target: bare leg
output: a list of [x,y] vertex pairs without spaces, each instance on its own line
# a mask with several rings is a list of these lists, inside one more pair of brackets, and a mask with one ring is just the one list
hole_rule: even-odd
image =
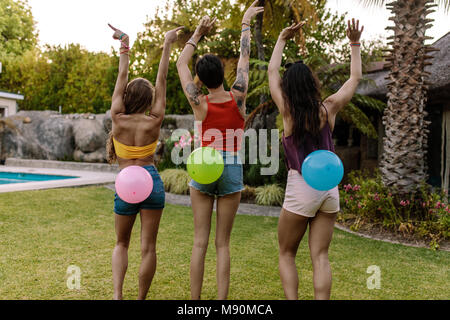
[[123,216],[115,214],[115,227],[117,238],[116,245],[113,251],[112,260],[112,268],[113,280],[114,294],[113,299],[118,300],[123,299],[122,291],[123,287],[123,284],[128,265],[128,250],[132,229],[137,215],[129,216]]
[[309,241],[310,252],[313,269],[313,280],[315,296],[316,300],[330,300],[332,280],[331,269],[328,256],[328,251],[332,236],[337,215],[319,212],[315,218],[311,220],[310,224]]
[[280,275],[286,299],[291,300],[298,300],[298,272],[296,268],[295,259],[300,242],[302,239],[307,228],[308,222],[308,218],[300,215],[295,214],[284,209],[282,209],[279,220],[278,228],[279,250],[279,267]]
[[205,257],[208,245],[211,225],[211,219],[214,201],[214,197],[202,193],[194,188],[190,188],[190,194],[194,219],[194,242],[192,252],[190,268],[190,277],[191,299],[196,300],[200,299],[203,281]]
[[238,209],[241,197],[241,193],[240,192],[220,197],[217,202],[217,212],[216,235],[215,241],[217,258],[217,268],[216,272],[218,291],[218,299],[223,300],[227,299],[230,279],[230,251],[229,246],[231,233],[235,216]]
[[141,262],[139,274],[139,289],[138,300],[145,300],[154,276],[156,269],[157,260],[156,251],[156,245],[157,237],[161,216],[163,210],[151,210],[141,209]]

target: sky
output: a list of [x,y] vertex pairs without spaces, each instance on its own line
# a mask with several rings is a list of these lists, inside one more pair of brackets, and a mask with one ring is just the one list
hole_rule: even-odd
[[[136,37],[137,33],[144,30],[143,24],[150,18],[154,16],[157,7],[165,5],[165,0],[32,0],[28,0],[39,31],[40,44],[62,45],[70,43],[78,43],[90,51],[99,51],[110,52],[112,46],[118,46],[111,37],[112,33],[106,23],[110,23],[114,26],[120,28],[129,34],[132,42]],[[328,0],[328,7],[334,11],[341,13],[348,13],[347,17],[359,18],[365,26],[364,38],[383,37],[389,35],[384,29],[389,23],[390,12],[385,8],[367,8],[360,4],[358,0]],[[428,35],[433,37],[432,43],[450,31],[450,24],[448,20],[450,13],[445,13],[442,9],[428,16],[435,20],[433,28],[428,30]]]

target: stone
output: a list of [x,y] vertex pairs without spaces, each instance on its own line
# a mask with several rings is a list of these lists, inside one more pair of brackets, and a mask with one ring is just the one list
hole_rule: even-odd
[[84,153],[90,153],[95,151],[106,146],[107,135],[102,125],[98,121],[86,119],[79,119],[74,122],[73,126],[75,146],[77,150],[80,150]]
[[[61,116],[57,117],[55,112],[43,111],[45,112],[27,111],[22,111],[17,114],[8,118],[8,121],[13,123],[13,126],[3,126],[3,131],[0,135],[0,159],[3,160],[10,157],[29,159],[66,160],[71,158],[74,150],[72,121],[65,119]],[[28,122],[26,118],[30,118],[31,122]]]
[[111,112],[109,109],[104,116],[103,119],[103,126],[105,131],[109,134],[109,133],[112,129],[112,121]]
[[88,153],[84,153],[80,150],[75,150],[73,154],[73,159],[76,161],[83,162],[98,163],[102,163],[106,162],[106,148],[101,148],[93,152]]

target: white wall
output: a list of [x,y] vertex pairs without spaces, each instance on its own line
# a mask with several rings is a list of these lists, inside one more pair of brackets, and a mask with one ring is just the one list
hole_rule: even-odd
[[3,98],[0,97],[0,109],[4,109],[3,113],[4,113],[5,116],[11,116],[17,113],[17,104],[16,100],[14,100]]

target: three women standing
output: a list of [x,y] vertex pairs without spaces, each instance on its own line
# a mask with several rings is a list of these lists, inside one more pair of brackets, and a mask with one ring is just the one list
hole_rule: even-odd
[[[270,90],[274,101],[283,117],[284,131],[283,141],[289,173],[284,204],[280,216],[278,229],[279,247],[279,268],[286,299],[298,299],[298,276],[295,259],[299,244],[309,224],[309,245],[313,268],[313,280],[316,299],[329,299],[331,290],[331,273],[328,251],[332,236],[336,214],[339,210],[339,193],[337,188],[324,192],[317,191],[307,185],[301,176],[301,166],[305,158],[312,152],[320,149],[334,151],[332,136],[336,115],[352,99],[362,75],[359,41],[363,28],[359,30],[359,21],[347,24],[352,48],[351,77],[338,92],[322,101],[320,93],[320,83],[310,68],[301,61],[287,65],[282,79],[279,74],[283,51],[287,41],[297,33],[304,23],[296,24],[283,30],[276,44],[268,70]],[[230,236],[243,189],[242,163],[238,153],[240,149],[246,113],[245,104],[248,89],[251,27],[251,18],[264,11],[263,7],[257,7],[258,0],[245,12],[242,22],[240,50],[240,57],[237,68],[237,78],[229,92],[224,89],[224,68],[220,59],[213,54],[206,54],[197,61],[195,68],[200,84],[194,80],[188,66],[199,41],[213,28],[215,20],[204,16],[176,63],[183,90],[192,108],[202,134],[202,147],[211,146],[223,155],[225,166],[222,176],[216,182],[206,185],[191,181],[190,190],[194,221],[194,239],[190,267],[191,299],[200,299],[203,281],[205,258],[208,246],[214,202],[217,197],[216,210],[217,214],[215,243],[217,256],[217,277],[218,299],[227,299],[230,280]],[[171,44],[177,39],[177,33],[182,27],[167,32],[155,89],[147,80],[139,78],[128,83],[128,35],[112,27],[115,32],[113,38],[121,40],[122,45],[118,78],[111,107],[113,126],[109,148],[111,162],[117,157],[121,169],[131,165],[142,166],[150,172],[154,181],[153,191],[148,199],[137,205],[127,204],[116,195],[115,204],[117,241],[112,260],[115,299],[122,299],[122,288],[128,262],[127,253],[131,232],[137,213],[141,213],[141,242],[142,260],[139,278],[139,299],[145,299],[156,269],[156,239],[165,198],[163,184],[155,167],[153,158],[165,109],[166,83]],[[201,85],[206,87],[208,94],[202,94]],[[212,129],[216,134],[207,134]],[[236,134],[230,136],[230,130]]]

